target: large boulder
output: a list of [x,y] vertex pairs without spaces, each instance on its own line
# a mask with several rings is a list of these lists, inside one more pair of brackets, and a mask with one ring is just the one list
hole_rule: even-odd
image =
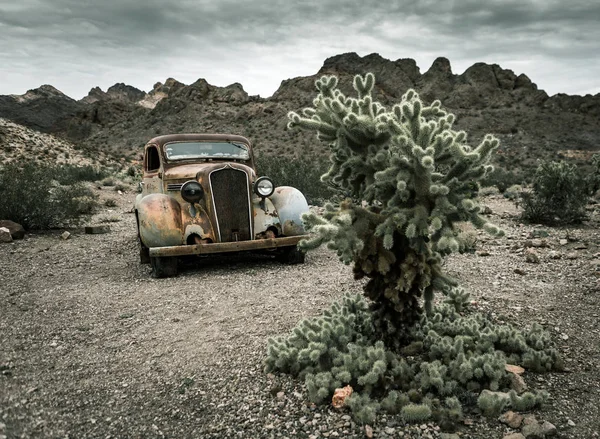
[[25,235],[25,229],[19,224],[15,222],[8,220],[0,220],[0,228],[6,228],[9,232],[13,240],[14,239],[23,239]]

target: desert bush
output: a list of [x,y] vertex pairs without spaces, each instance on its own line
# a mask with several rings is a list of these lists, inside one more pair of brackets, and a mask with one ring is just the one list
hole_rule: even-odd
[[500,167],[496,167],[493,171],[486,175],[480,182],[482,187],[489,186],[495,186],[502,194],[510,187],[516,184],[523,184],[525,180],[523,173],[511,170],[509,171]]
[[507,188],[504,192],[504,197],[514,201],[519,199],[523,191],[523,186],[519,184],[515,184]]
[[264,153],[257,157],[256,164],[258,174],[267,176],[271,178],[276,186],[291,186],[301,191],[305,196],[310,204],[315,205],[321,205],[327,200],[331,199],[335,192],[320,180],[321,176],[327,172],[328,168],[327,163],[306,157],[298,158],[276,155],[268,155]]
[[592,170],[586,178],[587,185],[588,187],[588,191],[590,195],[594,195],[600,188],[600,154],[594,154],[591,161],[592,163]]
[[80,182],[69,185],[61,185],[57,179],[56,167],[33,162],[29,162],[24,165],[9,163],[0,170],[0,194],[2,194],[2,203],[0,203],[0,218],[14,221],[29,229],[45,229],[77,223],[82,216],[92,213],[97,205],[97,198],[92,191]]
[[108,172],[109,171],[88,165],[83,166],[69,165],[59,165],[49,169],[54,179],[62,185],[70,185],[78,182],[89,181],[95,181],[100,180],[108,176]]
[[109,176],[101,180],[102,187],[103,186],[108,187],[113,186],[115,185],[115,181],[114,178]]
[[129,188],[129,186],[128,186],[123,183],[116,183],[114,186],[114,190],[116,191],[127,192]]
[[586,218],[585,206],[589,200],[588,183],[576,165],[565,162],[543,161],[538,167],[533,178],[532,190],[521,192],[520,202],[523,208],[522,218],[528,221],[544,224],[567,224],[578,223]]
[[136,177],[138,174],[138,168],[134,166],[129,166],[126,172],[128,176],[132,177]]

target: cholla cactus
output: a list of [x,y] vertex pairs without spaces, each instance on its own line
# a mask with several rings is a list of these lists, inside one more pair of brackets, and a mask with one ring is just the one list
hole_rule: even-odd
[[372,99],[371,93],[375,85],[374,75],[369,73],[364,76],[356,75],[353,85],[359,97],[346,97],[337,87],[337,77],[325,75],[315,82],[319,93],[313,103],[315,108],[305,108],[301,114],[289,112],[289,128],[298,127],[317,131],[319,139],[330,144],[332,166],[321,179],[349,197],[337,207],[328,205],[324,215],[307,214],[304,218],[306,226],[314,235],[301,245],[306,249],[315,248],[324,243],[336,251],[344,263],[354,263],[355,278],[369,277],[364,293],[373,300],[374,324],[388,346],[397,347],[406,327],[412,325],[420,314],[418,298],[424,294],[426,308],[430,309],[434,290],[444,290],[457,284],[441,271],[442,257],[460,249],[455,222],[467,221],[494,234],[502,233],[479,215],[480,207],[474,198],[478,190],[477,181],[491,171],[490,159],[500,142],[490,134],[475,148],[468,145],[466,132],[452,130],[455,117],[441,108],[439,100],[425,106],[414,90],[407,90],[400,103],[388,109]]

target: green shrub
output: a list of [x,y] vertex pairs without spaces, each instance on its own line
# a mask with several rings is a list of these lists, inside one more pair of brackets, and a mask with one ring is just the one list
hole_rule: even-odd
[[592,157],[592,169],[590,173],[587,177],[586,180],[588,187],[588,193],[593,196],[600,188],[600,154],[594,154]]
[[127,192],[129,188],[128,186],[122,183],[116,183],[114,187],[114,190],[118,192],[119,191],[123,192]]
[[504,197],[514,201],[514,200],[518,200],[521,195],[523,191],[523,186],[519,185],[520,184],[516,184],[511,186],[504,191]]
[[263,153],[256,158],[256,163],[257,171],[259,176],[265,175],[271,178],[276,186],[290,186],[302,191],[310,205],[321,205],[325,201],[331,199],[335,192],[320,180],[321,176],[327,172],[328,168],[326,161],[319,161],[305,157],[301,158],[297,158],[275,155],[267,155]]
[[523,173],[519,171],[507,170],[497,166],[493,171],[487,174],[480,182],[482,187],[489,186],[495,186],[502,194],[510,187],[516,184],[522,184],[526,181]]
[[114,186],[115,184],[114,178],[112,177],[107,177],[103,179],[102,178],[101,185],[107,187]]
[[0,203],[0,218],[14,221],[29,229],[45,229],[77,223],[81,216],[92,213],[97,205],[96,197],[92,191],[81,183],[75,183],[71,185],[63,185],[59,184],[55,167],[33,162],[29,162],[21,166],[15,163],[9,163],[0,170],[0,194],[2,194],[2,203]]
[[521,202],[523,209],[522,218],[528,221],[544,224],[566,224],[579,223],[586,218],[585,208],[589,199],[588,183],[576,165],[565,162],[544,161],[538,167],[533,178],[532,192],[521,192]]

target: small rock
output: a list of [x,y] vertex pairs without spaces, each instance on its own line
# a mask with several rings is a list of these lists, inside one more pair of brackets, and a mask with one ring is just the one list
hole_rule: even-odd
[[0,433],[1,433],[5,432],[6,428],[6,425],[2,422],[0,422]]
[[570,260],[574,260],[578,258],[578,254],[574,252],[569,252],[565,257]]
[[69,239],[71,235],[70,232],[66,231],[61,235],[61,237],[64,241],[65,240]]
[[508,372],[519,375],[523,374],[525,371],[526,370],[522,367],[517,365],[507,364],[505,364],[505,370]]
[[102,234],[109,233],[111,228],[107,225],[96,225],[94,226],[85,226],[85,233],[88,234]]
[[525,254],[525,258],[526,262],[530,263],[534,263],[536,264],[540,262],[539,257],[533,248],[528,248]]
[[544,248],[548,246],[547,241],[544,239],[533,239],[531,242],[532,246],[536,248]]
[[567,334],[563,333],[562,335],[561,333],[561,339],[566,341],[567,339],[568,341],[569,337]]
[[523,415],[520,414],[513,411],[509,411],[500,416],[499,421],[505,424],[514,429],[516,429],[520,427],[523,421]]
[[583,250],[587,249],[587,245],[583,243],[579,243],[581,244],[578,244],[574,247],[572,248],[575,250]]
[[525,275],[526,273],[526,271],[522,269],[518,268],[517,267],[514,271],[514,273],[521,275]]
[[547,436],[553,436],[557,434],[557,428],[551,423],[547,421],[544,421],[541,426],[542,430],[546,437]]
[[441,433],[440,435],[440,439],[460,439],[460,436],[454,433]]
[[0,220],[0,228],[5,228],[9,230],[11,236],[14,240],[23,239],[25,235],[25,230],[22,225],[10,220]]
[[276,397],[279,399],[284,399],[285,397],[285,393],[282,391],[281,391],[277,393]]
[[511,433],[511,434],[504,436],[503,439],[525,439],[525,435],[524,437],[521,433]]
[[485,250],[482,250],[477,252],[477,255],[480,256],[484,257],[492,255],[489,253],[491,252],[489,252]]
[[563,256],[558,252],[553,250],[549,252],[549,257],[552,259],[556,260],[561,258]]
[[389,435],[394,435],[396,430],[395,429],[395,428],[390,427],[386,427],[385,429],[385,433]]
[[373,438],[373,430],[371,426],[367,424],[364,428],[365,434],[366,437],[370,439]]
[[516,374],[510,373],[509,376],[511,383],[511,388],[514,390],[519,394],[523,393],[528,388],[527,385],[522,377],[522,376]]
[[559,242],[560,245],[563,246],[568,244],[568,240],[566,239],[560,239]]
[[9,243],[13,241],[13,239],[10,232],[8,228],[4,227],[0,227],[0,243]]
[[573,427],[576,425],[571,419],[568,419],[567,424],[568,426]]

